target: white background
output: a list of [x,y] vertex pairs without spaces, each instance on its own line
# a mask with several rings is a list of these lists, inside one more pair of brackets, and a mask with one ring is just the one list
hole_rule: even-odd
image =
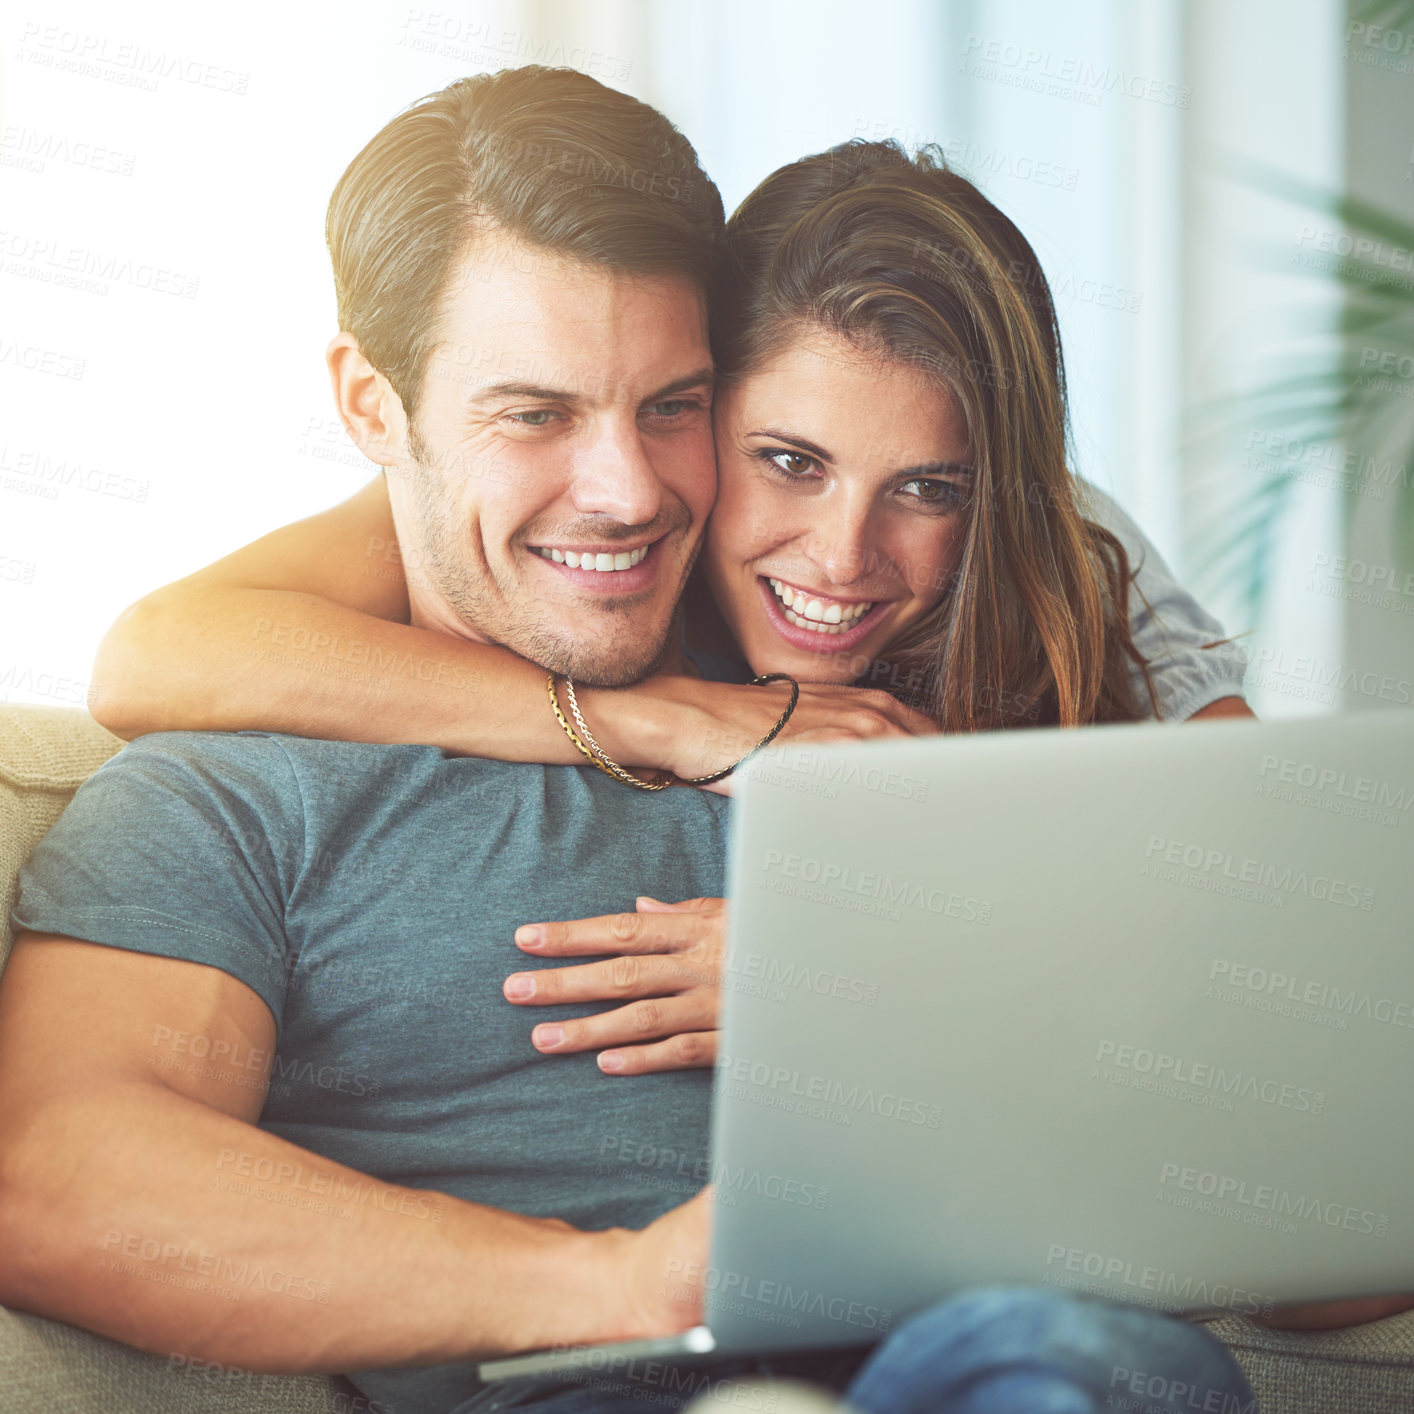
[[[1344,159],[1344,20],[1332,0],[1217,2],[944,3],[934,0],[541,3],[253,3],[236,7],[58,2],[7,7],[0,42],[0,700],[82,702],[96,641],[123,605],[266,531],[352,492],[371,472],[335,420],[322,355],[336,320],[322,221],[332,185],[359,148],[401,107],[462,74],[536,60],[580,66],[661,107],[692,139],[730,207],[777,164],[856,135],[938,142],[1028,233],[1056,287],[1072,381],[1077,470],[1113,491],[1212,610],[1255,650],[1275,644],[1338,661],[1344,636],[1340,608],[1302,586],[1302,568],[1315,554],[1340,552],[1343,532],[1334,493],[1303,485],[1280,531],[1277,575],[1261,616],[1203,568],[1204,552],[1242,475],[1243,437],[1232,428],[1195,445],[1196,410],[1260,381],[1294,306],[1322,309],[1321,282],[1290,273],[1305,217],[1225,176],[1226,154],[1247,154],[1337,184]],[[1326,710],[1320,698],[1254,686],[1249,697],[1264,715]]]

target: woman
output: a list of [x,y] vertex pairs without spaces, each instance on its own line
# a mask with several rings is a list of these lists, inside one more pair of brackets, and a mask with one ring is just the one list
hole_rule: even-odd
[[[1166,712],[1130,627],[1128,554],[1115,535],[1085,515],[1066,461],[1065,379],[1054,309],[1038,260],[1016,227],[973,186],[926,151],[911,159],[892,143],[850,143],[785,167],[764,181],[733,216],[713,301],[719,494],[684,620],[687,652],[711,682],[667,672],[633,688],[578,692],[577,707],[608,759],[691,778],[719,771],[756,743],[780,717],[786,689],[742,686],[752,674],[787,673],[804,684],[785,739],[1133,721]],[[544,671],[497,647],[436,637],[436,652],[466,684],[348,681],[317,673],[307,652],[246,673],[254,622],[287,624],[291,641],[359,637],[401,659],[426,652],[428,634],[407,624],[407,590],[396,555],[380,558],[396,541],[382,480],[339,508],[279,532],[134,606],[107,635],[95,671],[94,715],[123,736],[164,729],[260,729],[371,741],[417,741],[503,759],[580,764],[580,749],[549,709]],[[535,1032],[543,1051],[615,1047],[632,1037],[652,1044],[606,1050],[600,1066],[620,1073],[712,1063],[721,903],[669,906],[646,900],[633,938],[613,919],[521,928],[516,941],[543,956],[645,951],[634,991],[613,983],[606,963],[509,977],[506,996],[527,1003],[666,997],[647,1033],[630,1007]],[[1250,715],[1239,698],[1243,656],[1217,648],[1180,652],[1179,715]],[[532,401],[514,413],[523,436],[556,435],[557,407]],[[1153,617],[1141,606],[1135,622],[1153,636]]]

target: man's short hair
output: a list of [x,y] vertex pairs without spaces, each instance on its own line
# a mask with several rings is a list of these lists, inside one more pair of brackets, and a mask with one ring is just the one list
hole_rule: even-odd
[[366,359],[390,381],[411,420],[430,352],[435,347],[451,271],[477,232],[499,229],[548,252],[631,273],[678,275],[705,287],[711,276],[724,222],[721,198],[686,138],[657,110],[573,70],[528,66],[458,80],[412,105],[387,124],[352,161],[333,191],[326,220],[341,329],[353,333]]

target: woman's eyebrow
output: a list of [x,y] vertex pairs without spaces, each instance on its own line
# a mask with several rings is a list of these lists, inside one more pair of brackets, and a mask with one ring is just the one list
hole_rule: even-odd
[[[901,477],[949,475],[971,478],[975,471],[970,464],[946,461],[934,461],[896,469],[892,474]],[[767,427],[748,433],[749,437],[769,438],[793,446],[817,458],[823,463],[833,464],[833,457],[822,448],[806,439],[778,428]]]
[[970,464],[942,461],[921,464],[900,469],[895,475],[910,477],[930,475],[948,475],[972,477],[975,471]]
[[777,428],[767,427],[748,433],[750,437],[768,438],[786,443],[807,453],[827,464],[833,464],[833,457],[821,447],[805,439]]

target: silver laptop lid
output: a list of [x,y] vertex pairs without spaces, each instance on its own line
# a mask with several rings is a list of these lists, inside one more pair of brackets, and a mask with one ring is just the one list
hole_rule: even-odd
[[1215,722],[1035,731],[774,751],[759,758],[736,802],[729,891],[732,900],[721,1053],[714,1097],[714,1173],[720,1197],[707,1282],[708,1318],[720,1346],[744,1349],[875,1340],[908,1312],[974,1283],[1046,1283],[1171,1309],[1263,1310],[1272,1303],[1409,1289],[1414,1260],[1414,1138],[1405,1110],[1414,1042],[1414,714],[1390,712],[1296,722]]

